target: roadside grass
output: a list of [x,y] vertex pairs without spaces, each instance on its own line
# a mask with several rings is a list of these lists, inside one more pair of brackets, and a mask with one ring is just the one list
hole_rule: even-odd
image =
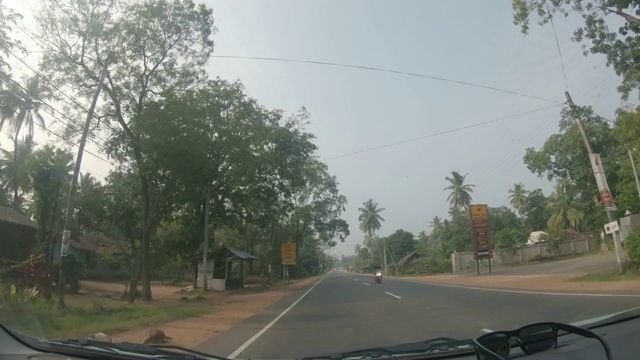
[[636,268],[634,269],[629,269],[622,274],[620,274],[615,270],[597,273],[588,274],[569,279],[566,281],[577,282],[608,282],[613,281],[636,280],[640,280],[640,269]]
[[49,338],[80,337],[86,337],[91,334],[101,332],[110,335],[116,333],[157,325],[175,320],[191,317],[213,311],[215,303],[204,301],[179,302],[175,299],[170,301],[156,301],[147,303],[140,301],[132,304],[124,301],[104,300],[88,301],[84,299],[75,299],[68,297],[66,303],[67,307],[63,310],[58,310],[55,303],[41,300],[26,304],[16,305],[3,304],[0,308],[0,323],[16,331],[35,336]]

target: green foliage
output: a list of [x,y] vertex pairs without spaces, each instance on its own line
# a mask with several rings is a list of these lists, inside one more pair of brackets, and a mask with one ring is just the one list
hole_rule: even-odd
[[386,244],[388,250],[392,258],[397,262],[402,258],[415,250],[416,243],[414,239],[414,234],[410,232],[400,229],[398,229],[392,234],[382,239],[383,244]]
[[625,239],[625,246],[630,263],[640,267],[640,229],[636,227]]
[[[11,35],[13,28],[22,18],[20,14],[15,12],[11,9],[6,8],[2,0],[0,0],[0,69],[7,69],[9,65],[6,63],[5,58],[9,55],[9,51],[18,50],[21,52],[26,52],[20,41],[12,38]],[[0,84],[3,84],[5,79],[0,79]],[[1,70],[0,74],[2,74]]]
[[450,257],[422,257],[417,259],[408,266],[403,272],[408,275],[429,274],[433,274],[446,273],[451,272],[452,266]]
[[453,171],[450,176],[444,178],[451,184],[443,189],[451,192],[447,199],[450,203],[450,207],[457,210],[466,209],[471,202],[471,194],[475,185],[464,183],[468,174],[462,175],[457,171]]
[[[607,66],[612,66],[618,76],[621,76],[623,80],[618,89],[625,101],[631,92],[640,87],[639,67],[636,57],[635,52],[640,45],[640,18],[638,18],[638,2],[626,0],[512,0],[514,24],[521,27],[522,32],[527,35],[532,15],[537,16],[539,25],[544,25],[550,22],[552,18],[559,19],[566,17],[572,14],[582,17],[584,24],[575,30],[573,40],[577,42],[589,43],[591,45],[584,45],[585,53],[600,54],[605,55],[607,59]],[[622,26],[610,26],[608,25],[622,21]]]
[[541,231],[547,228],[547,222],[550,216],[546,206],[547,202],[547,199],[544,195],[541,189],[536,189],[529,192],[526,202],[525,214],[526,214],[523,222],[526,229],[530,232]]

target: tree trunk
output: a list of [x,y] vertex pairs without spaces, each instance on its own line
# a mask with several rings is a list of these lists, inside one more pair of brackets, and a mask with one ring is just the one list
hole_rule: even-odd
[[151,282],[151,275],[150,268],[151,264],[150,253],[150,195],[149,182],[143,164],[140,146],[134,146],[134,150],[136,161],[138,165],[138,169],[140,173],[140,177],[143,206],[142,213],[141,255],[140,267],[141,269],[142,285],[143,299],[146,301],[152,301]]
[[210,205],[209,192],[208,185],[205,185],[205,191],[204,218],[203,241],[203,267],[202,271],[203,283],[203,290],[206,291],[208,290],[207,281],[207,272],[208,256],[208,252],[209,228],[209,213]]

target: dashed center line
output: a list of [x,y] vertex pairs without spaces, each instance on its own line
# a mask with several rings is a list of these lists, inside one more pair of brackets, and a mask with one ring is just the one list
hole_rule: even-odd
[[368,283],[364,282],[362,283],[367,286],[372,286]]
[[387,294],[396,298],[401,299],[401,297],[396,295],[389,292],[384,292]]
[[493,331],[493,330],[486,328],[484,328],[480,330],[483,332],[488,333],[494,332]]

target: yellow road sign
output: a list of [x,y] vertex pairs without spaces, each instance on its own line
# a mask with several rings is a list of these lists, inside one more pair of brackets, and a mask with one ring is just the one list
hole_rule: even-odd
[[294,263],[295,262],[296,254],[296,244],[294,243],[284,243],[282,244],[281,245],[281,258],[283,259],[283,263],[286,259],[293,259]]
[[472,220],[488,220],[488,209],[487,205],[469,205],[469,210],[471,217]]

